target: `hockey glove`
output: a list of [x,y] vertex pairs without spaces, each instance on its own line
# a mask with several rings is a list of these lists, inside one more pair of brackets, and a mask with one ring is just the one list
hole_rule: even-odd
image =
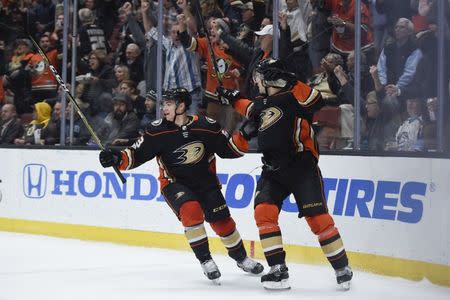
[[220,86],[216,89],[217,95],[218,93],[219,101],[224,105],[233,105],[234,103],[235,102],[241,98],[240,96],[240,92],[237,90],[232,90],[226,89],[221,86]]
[[265,101],[267,100],[261,97],[257,97],[257,98],[253,100],[253,107],[250,113],[249,118],[250,119],[254,122],[258,123],[260,119],[261,112],[262,112],[265,106]]
[[121,152],[120,150],[112,149],[104,149],[106,150],[102,150],[99,154],[99,160],[102,166],[105,168],[113,166],[119,166],[121,163]]
[[285,80],[287,83],[291,83],[296,81],[297,79],[295,75],[295,74],[281,70],[274,68],[269,68],[263,73],[264,79],[264,80],[269,81],[275,81],[279,79]]
[[253,120],[245,120],[241,126],[239,130],[239,131],[244,138],[245,139],[248,141],[253,138],[257,136],[258,132],[258,128],[257,123]]

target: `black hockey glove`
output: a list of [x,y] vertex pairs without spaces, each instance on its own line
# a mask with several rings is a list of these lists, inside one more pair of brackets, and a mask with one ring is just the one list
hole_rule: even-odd
[[233,103],[240,99],[240,92],[237,90],[232,90],[226,89],[221,86],[218,86],[216,90],[217,93],[220,101],[222,105],[233,105]]
[[291,83],[296,81],[297,79],[295,75],[295,74],[285,71],[275,68],[269,68],[264,73],[263,72],[264,80],[269,81],[275,81],[279,79],[285,80],[286,82]]
[[113,166],[119,166],[121,163],[121,152],[120,150],[112,149],[104,149],[106,150],[102,150],[99,154],[99,160],[102,166],[105,168]]
[[241,126],[239,130],[239,131],[244,138],[245,139],[248,141],[253,138],[257,136],[258,132],[258,123],[253,120],[245,120]]
[[253,100],[253,107],[250,113],[249,118],[250,119],[254,122],[258,123],[260,118],[261,113],[265,106],[265,103],[266,99],[262,97],[257,97],[257,98]]

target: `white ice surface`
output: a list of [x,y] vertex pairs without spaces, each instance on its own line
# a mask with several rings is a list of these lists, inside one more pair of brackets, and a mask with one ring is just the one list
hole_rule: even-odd
[[434,285],[426,281],[414,282],[398,278],[386,277],[355,271],[351,291],[344,292],[337,289],[334,274],[331,267],[289,264],[292,290],[279,292],[267,291],[261,287],[259,278],[243,273],[230,258],[216,254],[214,258],[222,273],[221,286],[216,286],[207,280],[192,253],[140,247],[134,247],[105,243],[91,242],[42,236],[0,232],[0,300],[91,300],[137,300],[141,299],[188,300],[206,299],[210,300],[267,299],[294,299],[298,300],[333,299],[365,300],[374,299],[390,300],[395,299],[445,299],[450,300],[450,289]]

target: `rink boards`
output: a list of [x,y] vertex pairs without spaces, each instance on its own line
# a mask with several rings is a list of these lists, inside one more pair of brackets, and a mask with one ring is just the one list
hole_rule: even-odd
[[[0,149],[3,160],[0,169],[0,230],[33,233],[64,237],[115,242],[135,245],[179,249],[189,249],[189,244],[184,240],[183,229],[161,196],[157,180],[158,170],[155,162],[150,162],[132,171],[124,173],[127,179],[125,187],[121,184],[112,169],[103,169],[97,161],[98,151],[27,149]],[[416,280],[426,278],[435,283],[450,286],[450,222],[447,217],[450,207],[450,160],[436,159],[342,156],[322,156],[320,164],[324,178],[324,187],[329,209],[343,238],[352,266],[357,269]],[[258,233],[253,218],[253,194],[261,169],[260,154],[249,154],[242,158],[233,160],[217,160],[218,175],[227,203],[251,254],[259,258],[263,256],[258,240]],[[296,206],[293,198],[287,198],[280,216],[280,223],[289,261],[324,264],[325,260],[315,236],[311,233],[304,219],[298,219]],[[214,252],[226,253],[218,238],[212,238],[211,247]],[[209,236],[215,236],[208,226]]]

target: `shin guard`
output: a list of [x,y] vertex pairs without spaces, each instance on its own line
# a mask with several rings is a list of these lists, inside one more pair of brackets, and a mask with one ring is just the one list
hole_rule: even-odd
[[212,258],[210,253],[208,239],[204,225],[204,217],[203,212],[199,203],[195,201],[190,201],[184,203],[180,208],[180,218],[182,223],[185,228],[185,235],[194,253],[198,260],[202,263]]
[[279,210],[276,205],[264,202],[264,203],[259,204],[255,207],[254,216],[259,232],[261,244],[267,261],[269,266],[272,266],[285,263],[285,253],[283,246],[281,231],[278,225],[278,220]]
[[243,244],[242,239],[237,229],[236,230],[236,225],[234,221],[231,217],[228,217],[219,221],[213,222],[210,224],[215,233],[220,237],[222,242],[226,248],[229,256],[238,262],[244,260],[247,255],[246,251]]
[[321,247],[324,254],[327,258],[330,263],[335,270],[343,268],[348,265],[348,260],[344,246],[341,238],[337,228],[334,226],[335,224],[331,216],[328,213],[305,218],[310,227],[313,233],[317,235]]

